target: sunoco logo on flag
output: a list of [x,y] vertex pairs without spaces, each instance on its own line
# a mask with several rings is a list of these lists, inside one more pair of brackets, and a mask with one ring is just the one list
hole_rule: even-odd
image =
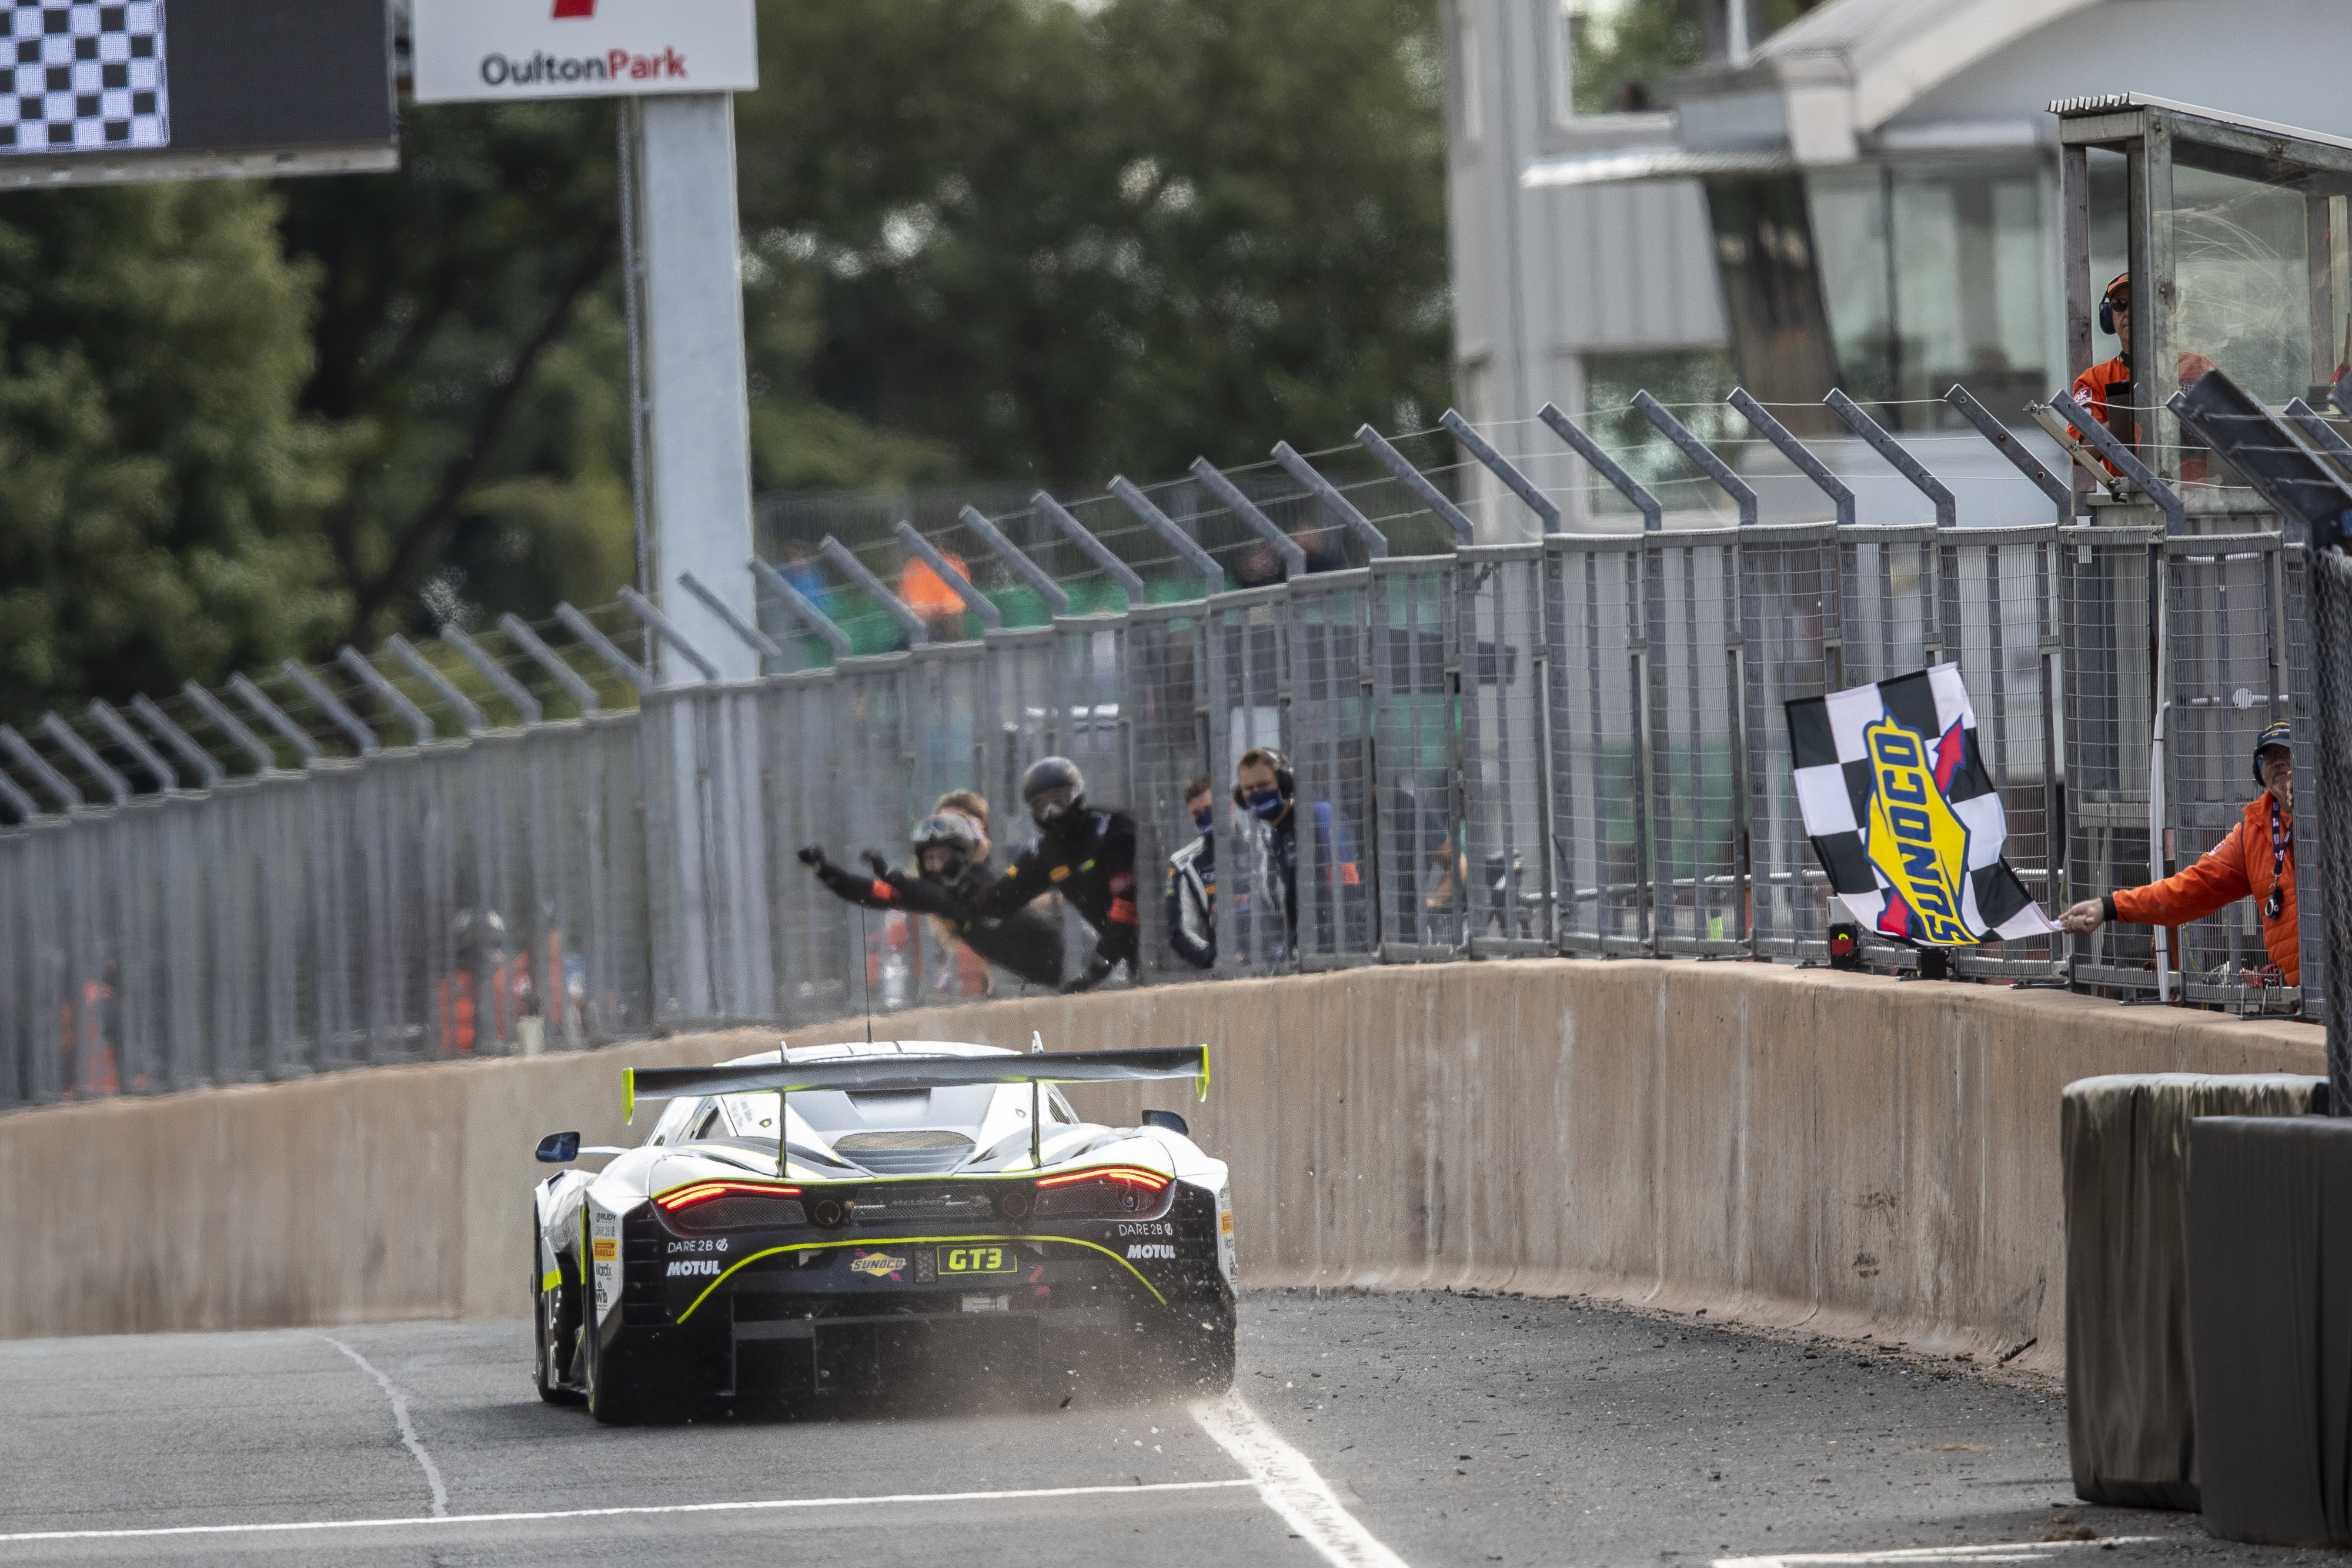
[[1837,897],[1855,918],[1881,936],[1924,946],[1965,946],[1993,938],[2037,936],[2056,930],[2004,860],[2005,821],[1999,795],[1979,752],[1974,716],[1957,665],[1948,665],[1787,706],[1797,793],[1808,832]]

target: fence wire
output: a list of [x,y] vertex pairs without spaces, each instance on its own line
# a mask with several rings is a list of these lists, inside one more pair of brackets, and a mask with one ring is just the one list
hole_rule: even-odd
[[[1141,972],[1113,983],[1160,983],[1357,964],[1557,953],[1822,957],[1832,909],[1794,793],[1783,704],[1957,661],[2007,818],[2009,860],[2046,908],[2146,881],[2212,848],[2243,812],[2253,736],[2277,717],[2296,725],[2299,786],[2325,800],[2331,787],[2306,623],[2347,570],[2267,533],[2178,538],[2117,526],[1973,529],[1812,524],[1581,535],[1350,564],[1356,547],[1325,528],[1323,570],[1193,600],[1082,614],[745,682],[645,692],[635,707],[478,733],[39,818],[0,832],[0,1105],[153,1092],[378,1063],[587,1046],[663,1030],[753,1020],[787,1025],[1020,988],[929,921],[851,908],[808,874],[795,852],[817,843],[840,865],[906,862],[912,827],[951,790],[984,796],[998,866],[1034,841],[1017,782],[1045,754],[1077,760],[1095,800],[1136,819]],[[2063,977],[2110,995],[2154,990],[2156,945],[2146,928],[2109,925],[2084,939],[2035,938],[1963,956],[1963,974]],[[2184,984],[2224,988],[2265,958],[2256,914],[2241,906],[2189,925],[2169,942]],[[1274,830],[1233,801],[1238,758],[1256,747],[1276,751],[1294,779],[1288,877]],[[1169,859],[1182,851],[1212,893],[1213,964],[1195,967],[1171,943]],[[2315,873],[2300,882],[2305,1012],[2342,983]],[[1186,488],[1165,497],[1218,550],[1254,562],[1262,541]],[[1095,935],[1064,909],[1064,973],[1076,973]],[[2306,864],[2351,840],[2305,812]],[[1264,504],[1303,528],[1315,507],[1265,483]],[[1213,807],[1205,836],[1188,811],[1188,787],[1205,778]]]

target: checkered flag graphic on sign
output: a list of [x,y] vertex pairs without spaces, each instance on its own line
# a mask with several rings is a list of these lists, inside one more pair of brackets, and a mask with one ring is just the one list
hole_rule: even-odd
[[1810,838],[1834,894],[1853,916],[1879,936],[1923,946],[1966,946],[1990,939],[2034,936],[2056,930],[2002,856],[2007,829],[2001,801],[1979,753],[1975,717],[1957,665],[1947,665],[1786,706],[1797,794]]
[[170,141],[166,74],[163,0],[105,3],[101,0],[0,0],[5,37],[0,37],[0,154],[32,154],[163,148]]

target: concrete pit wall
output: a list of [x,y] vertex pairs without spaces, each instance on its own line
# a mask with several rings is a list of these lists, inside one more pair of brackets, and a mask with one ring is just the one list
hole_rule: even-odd
[[[2033,992],[1730,963],[1520,961],[1402,967],[924,1009],[881,1020],[887,1033],[1024,1047],[1035,1029],[1054,1050],[1209,1042],[1215,1082],[1204,1104],[1183,1084],[1081,1088],[1072,1095],[1089,1114],[1129,1123],[1145,1104],[1181,1111],[1204,1145],[1232,1162],[1244,1283],[1387,1290],[1446,1286],[1579,1293],[1728,1319],[1997,1354],[2032,1342],[2018,1364],[2054,1370],[2063,1361],[2061,1087],[2112,1071],[2325,1072],[2319,1030]],[[367,1071],[289,1083],[25,1111],[0,1123],[0,1337],[520,1315],[527,1311],[531,1148],[542,1133],[577,1126],[590,1142],[620,1142],[619,1068],[714,1061],[773,1045],[773,1031],[742,1030],[556,1056]],[[795,1044],[863,1037],[855,1019],[793,1036]]]

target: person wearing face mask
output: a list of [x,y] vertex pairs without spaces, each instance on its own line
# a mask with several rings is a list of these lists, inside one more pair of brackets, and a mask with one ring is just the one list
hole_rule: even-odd
[[[1062,946],[1059,924],[1043,911],[1019,909],[1000,917],[982,915],[970,907],[993,879],[988,862],[989,844],[980,826],[961,811],[942,810],[923,820],[912,835],[916,873],[889,867],[878,854],[867,853],[868,876],[831,864],[821,845],[807,845],[798,855],[835,895],[864,907],[934,917],[944,936],[983,961],[1009,971],[1031,986],[1055,987],[1061,982]],[[978,990],[967,983],[966,994],[986,994],[988,976],[978,975]]]
[[2248,805],[2221,843],[2172,876],[2154,883],[2081,902],[2064,911],[2060,923],[2069,933],[2088,934],[2112,920],[2171,927],[2206,916],[2238,900],[2252,897],[2261,908],[2264,948],[2285,986],[2299,986],[2299,926],[2294,853],[2294,791],[2291,726],[2284,721],[2268,724],[2257,737],[2252,770],[2264,792]]
[[[1267,902],[1277,904],[1289,955],[1298,953],[1296,783],[1288,760],[1279,750],[1260,747],[1245,751],[1237,763],[1234,800],[1252,819],[1258,861],[1252,884]],[[1363,946],[1366,913],[1361,895],[1360,873],[1327,803],[1317,803],[1312,811],[1325,895],[1318,902],[1319,934],[1328,948],[1331,944],[1335,903],[1353,950]]]
[[1184,806],[1198,834],[1170,856],[1166,875],[1166,910],[1170,944],[1179,956],[1198,969],[1210,969],[1216,961],[1214,831],[1213,793],[1209,777],[1202,774],[1184,789]]
[[1127,813],[1088,804],[1084,777],[1076,764],[1064,757],[1045,757],[1031,766],[1021,780],[1020,792],[1040,833],[1002,877],[982,890],[971,907],[982,917],[1004,919],[1048,892],[1058,892],[1097,935],[1097,944],[1084,971],[1060,987],[1065,994],[1087,990],[1109,977],[1120,962],[1127,963],[1130,976],[1139,980],[1139,929],[1135,879],[1136,827]]

